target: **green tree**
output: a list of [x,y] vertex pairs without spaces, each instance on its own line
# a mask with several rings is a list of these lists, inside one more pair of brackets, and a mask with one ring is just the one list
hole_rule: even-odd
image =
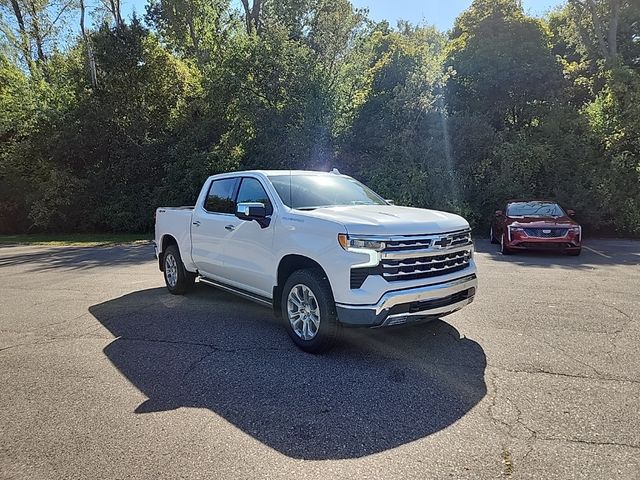
[[560,69],[551,51],[548,32],[541,21],[526,16],[516,0],[475,0],[469,9],[456,20],[448,49],[445,65],[451,73],[447,86],[447,100],[450,111],[486,115],[495,128],[517,128],[530,124],[539,112],[554,100],[562,78]]
[[229,0],[152,0],[147,4],[145,19],[154,26],[158,33],[173,50],[184,56],[195,58],[202,62],[209,61],[216,58],[220,55],[220,49],[225,43],[233,22],[228,11],[229,7]]
[[227,109],[227,119],[231,129],[225,134],[221,147],[225,149],[229,158],[238,158],[243,166],[267,168],[318,167],[324,165],[330,142],[329,138],[331,115],[330,104],[327,100],[327,84],[326,77],[316,63],[313,53],[305,44],[289,39],[285,29],[271,30],[268,35],[247,37],[237,42],[225,63],[228,73],[228,85],[235,93]]

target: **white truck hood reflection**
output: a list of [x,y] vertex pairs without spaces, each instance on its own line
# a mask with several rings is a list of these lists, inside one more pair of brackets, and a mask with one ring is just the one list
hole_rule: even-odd
[[331,220],[343,224],[350,235],[412,235],[445,233],[469,228],[468,222],[458,215],[437,211],[409,207],[386,205],[357,205],[349,206],[323,207],[308,211],[296,211],[301,215]]

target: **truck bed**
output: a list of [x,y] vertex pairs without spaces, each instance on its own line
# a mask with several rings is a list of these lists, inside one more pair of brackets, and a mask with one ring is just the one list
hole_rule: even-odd
[[193,206],[181,206],[177,207],[161,207],[157,208],[156,213],[155,243],[162,250],[162,242],[166,235],[172,236],[178,243],[181,252],[185,260],[190,260],[191,250],[191,225],[192,213],[195,207]]

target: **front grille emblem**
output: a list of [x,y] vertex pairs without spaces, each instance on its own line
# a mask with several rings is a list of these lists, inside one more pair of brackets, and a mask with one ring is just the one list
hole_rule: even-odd
[[438,248],[445,248],[452,243],[452,239],[449,237],[443,237],[433,243],[433,245]]

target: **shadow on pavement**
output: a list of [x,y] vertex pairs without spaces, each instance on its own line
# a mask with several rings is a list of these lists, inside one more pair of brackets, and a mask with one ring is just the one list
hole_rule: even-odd
[[377,453],[424,437],[441,430],[460,419],[486,395],[484,376],[486,364],[485,352],[477,342],[461,337],[456,329],[442,321],[402,328],[382,330],[347,330],[345,340],[329,353],[315,356],[300,352],[290,341],[285,331],[269,310],[208,287],[198,285],[193,293],[180,297],[169,295],[163,287],[140,291],[90,307],[90,312],[117,338],[104,349],[105,354],[126,378],[149,398],[134,410],[140,414],[186,407],[207,408],[266,445],[290,457],[305,459],[347,459]]
[[151,261],[155,261],[153,245],[148,243],[145,244],[127,245],[107,247],[31,247],[36,251],[24,253],[24,248],[21,248],[22,253],[15,254],[8,248],[0,253],[0,267],[27,264],[31,267],[27,271],[34,272],[43,271],[61,268],[75,270],[106,266],[123,266]]

